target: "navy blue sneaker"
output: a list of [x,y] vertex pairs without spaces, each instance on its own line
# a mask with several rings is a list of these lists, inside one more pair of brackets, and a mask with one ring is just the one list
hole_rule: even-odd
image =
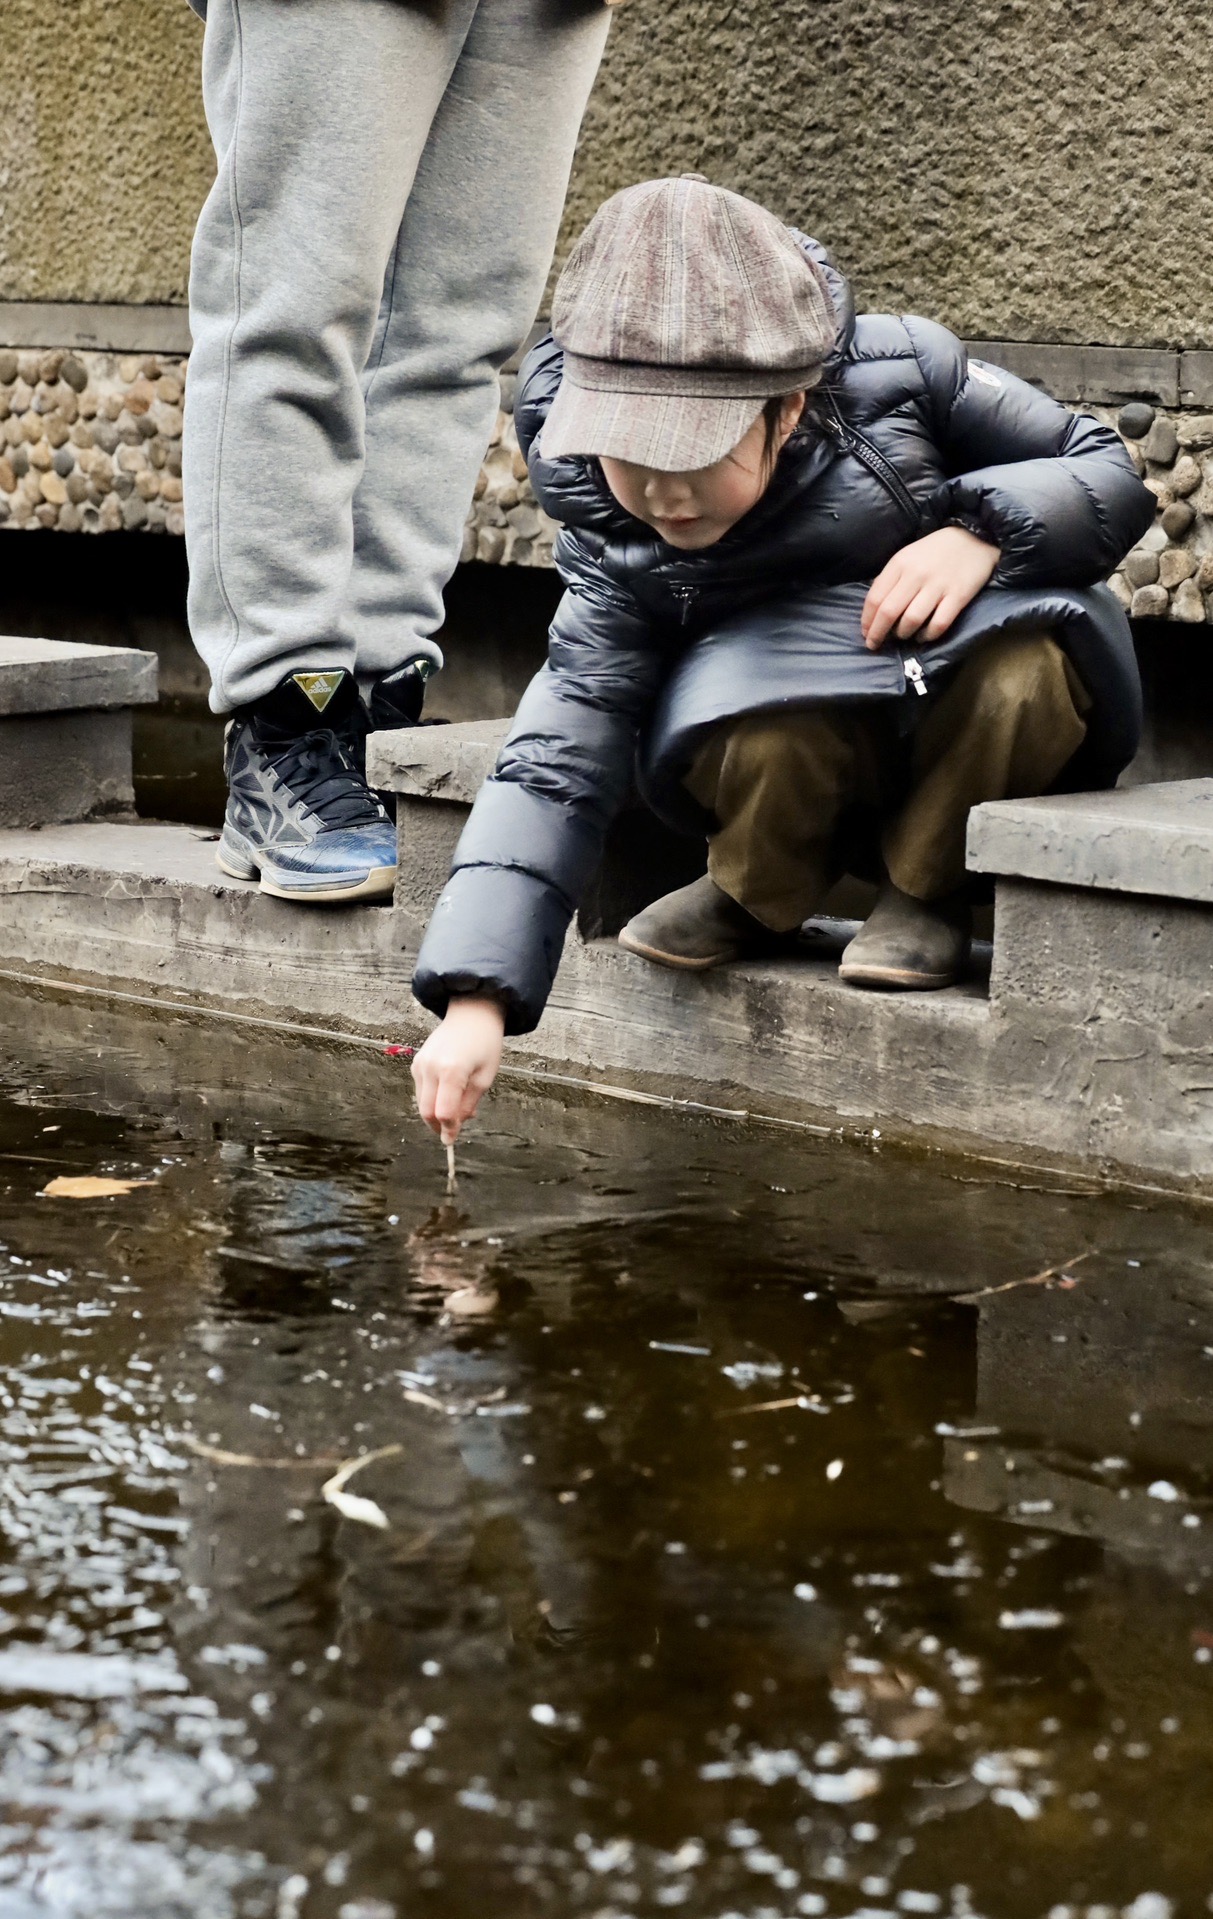
[[305,671],[288,676],[271,694],[234,713],[227,730],[224,760],[230,796],[216,860],[224,872],[241,879],[260,878],[261,891],[291,901],[327,903],[383,897],[392,894],[397,872],[395,828],[381,803],[367,787],[364,770],[365,714],[352,673]]
[[[366,773],[366,741],[370,733],[403,729],[416,725],[421,717],[428,680],[443,664],[442,655],[434,641],[418,642],[418,651],[401,666],[373,678],[364,691],[361,708],[355,720],[357,732],[357,765]],[[389,818],[396,818],[395,795],[385,792],[376,794]]]
[[421,717],[428,680],[442,666],[442,655],[434,642],[421,642],[415,655],[393,671],[379,675],[372,681],[366,701],[368,731],[388,731],[415,726]]

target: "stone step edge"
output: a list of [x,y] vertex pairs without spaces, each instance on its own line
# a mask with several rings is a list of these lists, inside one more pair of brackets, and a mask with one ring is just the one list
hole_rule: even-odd
[[998,878],[1039,881],[1084,891],[1174,899],[1198,906],[1213,905],[1213,779],[1193,779],[1090,794],[1073,794],[989,803],[973,809],[968,827],[967,862],[969,870]]
[[48,640],[31,636],[0,635],[0,717],[11,719],[71,711],[105,710],[155,704],[158,696],[158,656],[140,649]]

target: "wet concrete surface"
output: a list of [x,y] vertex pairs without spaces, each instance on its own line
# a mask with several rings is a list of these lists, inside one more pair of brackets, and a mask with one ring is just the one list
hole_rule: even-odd
[[[1213,1889],[1208,1807],[1213,1775],[1213,1281],[1208,1210],[1134,1201],[777,1129],[749,1129],[616,1102],[499,1095],[461,1153],[460,1191],[447,1201],[441,1152],[411,1117],[404,1061],[4,990],[0,1117],[0,1919],[111,1914],[137,1919],[648,1918],[670,1909],[700,1919],[932,1912],[1003,1919],[1161,1919],[1204,1911]],[[114,1199],[45,1196],[53,1178],[147,1180]],[[340,1463],[378,1453],[348,1484],[352,1514],[321,1495]]]

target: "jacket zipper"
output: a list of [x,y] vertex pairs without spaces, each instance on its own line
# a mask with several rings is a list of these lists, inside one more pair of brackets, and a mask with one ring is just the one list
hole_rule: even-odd
[[923,668],[919,658],[912,656],[907,657],[903,656],[903,666],[906,679],[914,688],[917,695],[925,697],[929,693]]
[[921,529],[922,515],[919,506],[895,467],[866,436],[844,421],[834,398],[829,395],[831,411],[825,420],[826,427],[844,451],[850,451],[887,491],[917,531]]
[[672,595],[681,607],[680,624],[684,629],[689,625],[694,605],[698,597],[699,589],[688,586],[676,586],[671,588]]

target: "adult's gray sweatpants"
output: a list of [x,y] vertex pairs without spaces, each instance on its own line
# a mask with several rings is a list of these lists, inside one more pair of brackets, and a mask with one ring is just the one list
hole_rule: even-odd
[[192,637],[212,676],[212,707],[222,713],[268,692],[293,670],[351,667],[363,675],[396,667],[442,623],[442,592],[458,558],[462,529],[497,407],[499,370],[531,327],[549,269],[577,136],[611,18],[603,0],[209,0],[203,63],[204,100],[220,168],[196,230],[191,279],[192,354],[186,407],[185,490]]

